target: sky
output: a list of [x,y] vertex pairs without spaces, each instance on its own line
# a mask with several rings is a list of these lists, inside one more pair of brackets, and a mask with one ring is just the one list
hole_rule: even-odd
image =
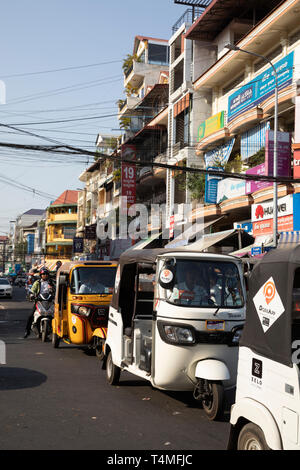
[[[2,3],[0,15],[1,20],[0,35],[1,52],[0,71],[0,143],[51,145],[53,141],[88,149],[94,151],[97,133],[120,134],[117,116],[117,100],[125,98],[123,84],[122,63],[124,58],[133,51],[134,37],[138,35],[169,39],[172,35],[172,27],[187,8],[170,0],[152,0],[147,2],[139,0],[117,0],[113,2],[102,0],[12,0]],[[89,156],[59,156],[39,152],[10,149],[0,146],[0,236],[9,231],[9,222],[24,212],[32,208],[44,209],[66,189],[79,189],[83,187],[78,177],[93,161]]]

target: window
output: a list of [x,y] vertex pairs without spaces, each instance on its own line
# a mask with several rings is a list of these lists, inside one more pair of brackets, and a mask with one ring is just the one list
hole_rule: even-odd
[[238,269],[234,263],[228,262],[221,262],[193,260],[176,260],[176,272],[175,283],[173,289],[165,291],[166,299],[172,303],[182,306],[188,306],[206,308],[218,308],[222,307],[241,308],[244,304],[241,281]]
[[72,274],[71,287],[71,292],[74,294],[97,294],[95,295],[103,294],[107,295],[112,293],[115,280],[116,267],[83,267],[83,268],[75,268]]
[[168,46],[153,44],[150,43],[148,46],[148,62],[149,64],[168,65],[169,61],[169,51]]

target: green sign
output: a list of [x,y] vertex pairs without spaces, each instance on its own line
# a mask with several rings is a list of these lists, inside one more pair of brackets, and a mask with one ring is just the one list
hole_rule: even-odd
[[224,111],[222,111],[207,119],[199,125],[198,130],[198,142],[204,138],[205,137],[223,128],[224,126]]

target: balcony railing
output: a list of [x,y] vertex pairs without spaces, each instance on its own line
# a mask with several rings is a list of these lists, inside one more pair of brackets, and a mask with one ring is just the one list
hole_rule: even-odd
[[204,8],[195,8],[193,9],[187,9],[184,13],[177,21],[173,26],[172,29],[172,34],[174,34],[181,26],[183,23],[191,24],[199,17],[200,17],[204,10]]

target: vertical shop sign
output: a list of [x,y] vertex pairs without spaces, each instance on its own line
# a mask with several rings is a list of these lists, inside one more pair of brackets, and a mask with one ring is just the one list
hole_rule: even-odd
[[122,159],[132,160],[132,163],[127,161],[122,163],[121,168],[121,189],[122,201],[127,200],[127,208],[122,205],[122,209],[127,209],[131,205],[136,203],[136,166],[135,162],[136,158],[136,150],[135,146],[123,145],[122,148]]
[[76,237],[74,238],[73,239],[73,253],[83,253],[84,249],[84,239],[82,238]]
[[[277,176],[290,176],[290,172],[291,168],[290,164],[291,160],[291,138],[289,132],[278,132],[277,147]],[[274,172],[273,173],[274,161],[274,131],[268,130],[266,132],[266,147],[265,152],[266,174],[272,176]]]
[[[222,176],[219,177],[214,175],[206,174],[205,177],[205,203],[207,203],[216,204],[217,200],[218,186],[219,181],[223,180]],[[217,167],[209,167],[206,169],[211,170],[213,170],[222,172],[225,171],[221,168]]]

